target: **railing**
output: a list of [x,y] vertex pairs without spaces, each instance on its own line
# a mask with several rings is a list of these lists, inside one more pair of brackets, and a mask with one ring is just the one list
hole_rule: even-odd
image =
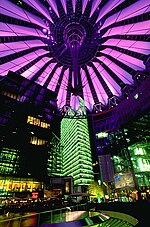
[[[39,213],[37,212],[33,213],[31,212],[30,214],[17,216],[18,217],[12,217],[19,214],[9,214],[0,216],[4,219],[0,219],[0,227],[9,227],[13,226],[17,227],[32,226],[39,226],[46,223],[49,224],[64,222],[66,222],[67,216],[66,214],[70,212],[71,211],[72,215],[71,213],[72,219],[74,219],[75,221],[76,215],[73,211],[87,211],[88,209],[88,204],[87,203],[83,204],[79,204],[75,206],[71,206],[53,210],[44,211]],[[82,216],[82,212],[80,215]]]

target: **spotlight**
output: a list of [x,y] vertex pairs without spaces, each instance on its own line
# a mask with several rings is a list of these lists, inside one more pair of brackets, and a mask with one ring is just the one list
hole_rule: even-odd
[[43,33],[46,34],[47,34],[47,29],[43,28]]

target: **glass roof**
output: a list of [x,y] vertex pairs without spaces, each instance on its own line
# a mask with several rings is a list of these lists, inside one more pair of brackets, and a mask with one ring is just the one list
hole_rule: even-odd
[[150,52],[150,23],[149,19],[150,7],[150,0],[66,0],[4,0],[0,2],[1,21],[0,24],[0,75],[3,76],[7,75],[8,71],[12,71],[41,85],[53,91],[57,94],[57,105],[59,109],[71,108],[74,112],[78,111],[81,107],[91,112],[96,108],[100,111],[110,106],[116,105],[124,98],[123,94],[129,95],[129,93],[136,89],[135,78],[137,73],[146,72],[145,62],[149,56]]

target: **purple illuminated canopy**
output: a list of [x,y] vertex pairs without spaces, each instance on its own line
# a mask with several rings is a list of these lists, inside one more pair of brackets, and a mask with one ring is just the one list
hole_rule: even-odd
[[[44,1],[40,0],[6,0],[0,2],[0,11],[2,15],[0,23],[0,75],[5,76],[10,70],[26,78],[31,79],[42,86],[46,87],[57,94],[57,106],[61,110],[67,106],[76,112],[81,104],[81,100],[87,110],[91,112],[109,108],[119,103],[118,101],[128,97],[131,91],[138,86],[136,82],[138,77],[143,73],[148,76],[148,69],[145,63],[149,57],[150,53],[150,44],[149,40],[150,28],[149,14],[150,10],[149,0],[126,1],[124,0],[110,0],[106,1],[102,0],[48,0]],[[127,86],[133,89],[125,90]]]

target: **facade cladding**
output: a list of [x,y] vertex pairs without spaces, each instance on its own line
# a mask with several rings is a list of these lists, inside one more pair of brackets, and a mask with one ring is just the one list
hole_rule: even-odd
[[61,144],[63,148],[62,151],[62,159],[63,175],[70,176],[72,176],[74,180],[74,184],[75,186],[82,185],[86,185],[90,184],[90,182],[94,180],[94,176],[92,162],[92,153],[91,149],[89,133],[88,124],[86,117],[82,118],[68,119],[70,118],[63,118],[61,122]]

